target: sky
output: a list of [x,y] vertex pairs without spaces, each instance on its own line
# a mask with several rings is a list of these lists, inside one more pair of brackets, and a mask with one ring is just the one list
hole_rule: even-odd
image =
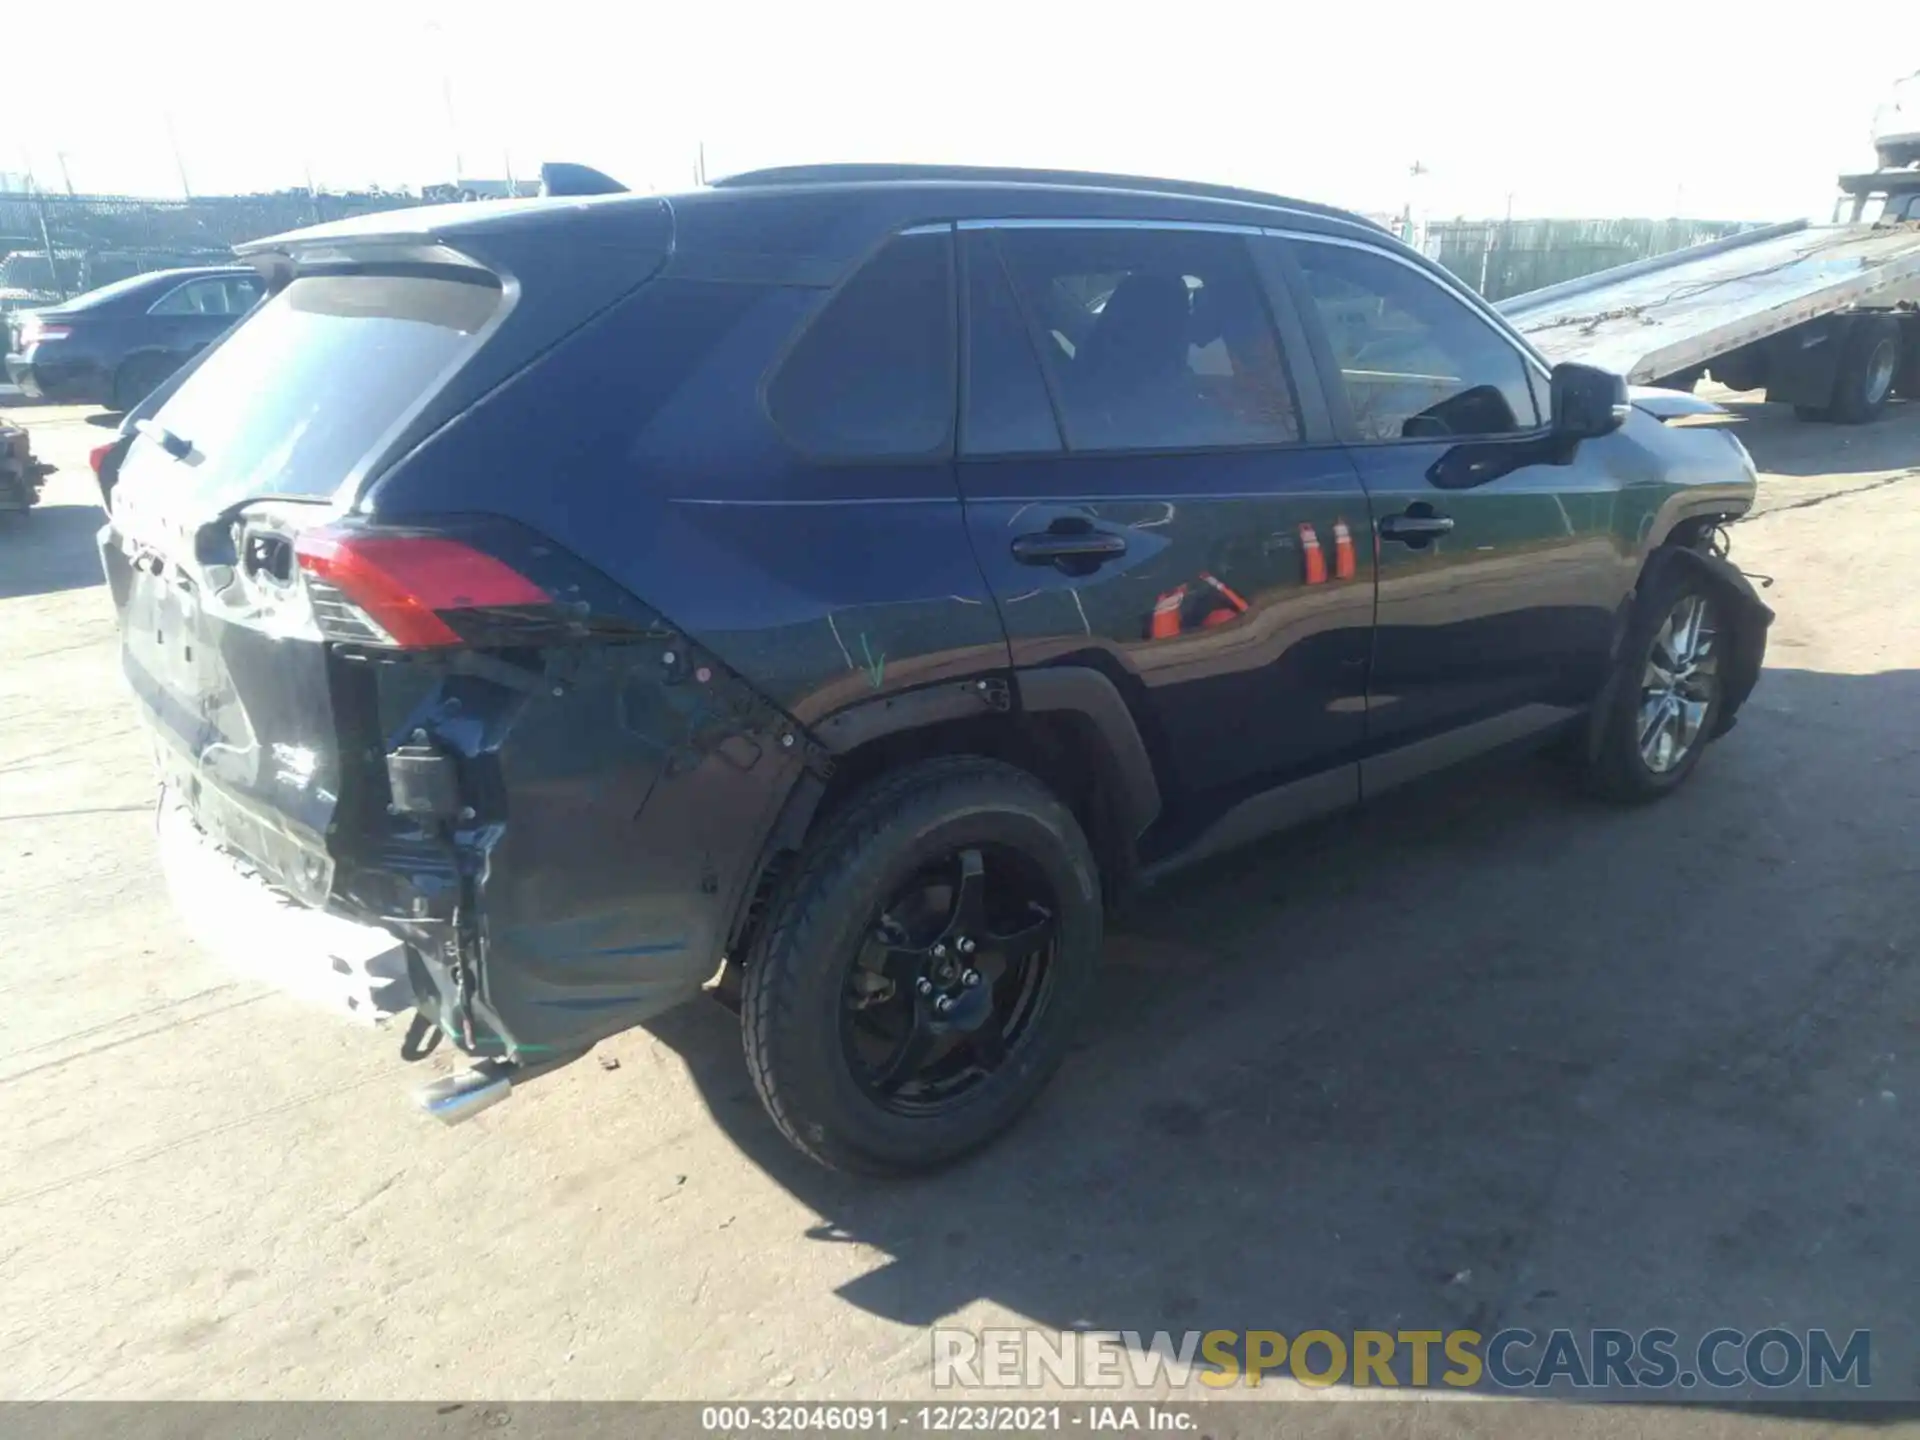
[[30,170],[47,189],[179,195],[252,189],[408,187],[466,177],[532,177],[545,159],[590,163],[642,191],[687,189],[703,147],[709,177],[780,163],[890,160],[1100,169],[1238,184],[1371,211],[1476,216],[1639,216],[1766,220],[1828,211],[1839,171],[1872,168],[1871,116],[1896,78],[1920,69],[1920,4],[1913,0],[1824,0],[1818,5],[1598,4],[1551,0],[1341,0],[1315,5],[1108,0],[1104,3],[726,3],[620,6],[617,0],[331,0],[309,5],[0,0],[0,55],[8,81],[0,171]]

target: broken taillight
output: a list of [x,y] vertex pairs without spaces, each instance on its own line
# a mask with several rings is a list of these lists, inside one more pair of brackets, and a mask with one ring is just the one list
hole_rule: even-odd
[[320,632],[329,640],[406,649],[445,647],[467,643],[446,617],[457,612],[551,606],[549,593],[503,562],[458,540],[435,534],[370,532],[345,526],[329,526],[299,534],[294,548]]

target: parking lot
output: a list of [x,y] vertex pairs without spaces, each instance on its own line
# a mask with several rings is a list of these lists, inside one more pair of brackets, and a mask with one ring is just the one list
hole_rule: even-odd
[[59,470],[34,514],[0,523],[0,1149],[0,1392],[10,1397],[908,1397],[930,1393],[929,1324],[1150,1330],[1554,1327],[1872,1329],[1875,1395],[1919,1396],[1920,1010],[1920,404],[1860,430],[1800,425],[1771,407],[1740,402],[1734,422],[1766,472],[1756,515],[1735,529],[1734,559],[1773,580],[1770,665],[1740,724],[1670,803],[1622,811],[1577,798],[1545,760],[1438,780],[1344,820],[1235,853],[1151,896],[1109,944],[1104,986],[1076,1057],[1013,1136],[945,1177],[880,1185],[817,1172],[781,1142],[752,1094],[731,1016],[704,1003],[619,1038],[466,1126],[441,1130],[412,1112],[397,1032],[354,1028],[217,966],[175,924],[152,855],[150,762],[117,674],[86,450],[109,433],[78,409],[9,410]]

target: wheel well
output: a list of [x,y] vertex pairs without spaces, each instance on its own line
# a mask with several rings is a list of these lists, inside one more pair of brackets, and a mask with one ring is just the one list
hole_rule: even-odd
[[1726,557],[1725,548],[1716,532],[1727,522],[1724,516],[1691,517],[1676,525],[1666,541],[1649,555],[1635,586],[1636,605],[1657,565],[1692,565],[1721,595],[1728,607],[1724,613],[1734,632],[1725,675],[1726,699],[1721,728],[1725,730],[1756,684],[1764,656],[1766,636],[1774,616],[1743,575]]
[[952,755],[978,755],[1012,764],[1036,776],[1067,803],[1091,842],[1109,889],[1116,889],[1132,872],[1132,843],[1117,807],[1110,803],[1113,760],[1097,724],[1073,711],[1053,711],[990,715],[942,721],[880,736],[839,757],[806,832],[810,836],[851,797],[879,777],[919,761]]
[[1133,839],[1115,799],[1117,765],[1098,726],[1087,717],[1066,709],[1016,714],[993,713],[935,722],[880,735],[836,757],[830,779],[796,801],[809,814],[786,817],[763,855],[754,887],[727,954],[743,960],[792,856],[856,795],[882,776],[921,761],[955,755],[977,755],[1017,766],[1038,778],[1066,803],[1086,834],[1100,866],[1103,890],[1109,908],[1115,908],[1131,888],[1138,869]]
[[160,374],[163,382],[171,372],[167,353],[157,349],[150,348],[136,351],[122,358],[112,373],[110,383],[112,391],[110,398],[115,404],[123,403],[129,407],[146,397],[143,395],[124,395],[122,390],[132,376],[149,371]]

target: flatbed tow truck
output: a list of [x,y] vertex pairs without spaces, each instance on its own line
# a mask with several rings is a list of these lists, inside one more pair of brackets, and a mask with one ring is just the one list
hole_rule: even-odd
[[1800,419],[1856,423],[1875,419],[1893,395],[1920,399],[1920,167],[1843,176],[1833,224],[1801,221],[1772,225],[1509,298],[1496,307],[1553,362],[1578,361],[1616,371],[1632,382],[1690,391],[1706,373],[1735,392],[1765,389],[1768,400],[1792,404]]

